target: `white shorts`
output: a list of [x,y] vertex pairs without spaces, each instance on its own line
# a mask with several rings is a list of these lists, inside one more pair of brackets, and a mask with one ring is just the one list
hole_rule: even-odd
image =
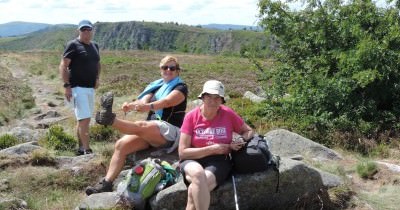
[[95,92],[94,88],[93,88],[74,87],[73,89],[72,87],[72,95],[74,102],[74,110],[77,120],[87,119],[92,117],[92,114],[94,110],[94,106]]

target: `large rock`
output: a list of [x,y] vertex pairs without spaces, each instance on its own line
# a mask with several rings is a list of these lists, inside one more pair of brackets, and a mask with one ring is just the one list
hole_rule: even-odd
[[[274,170],[245,175],[235,175],[235,180],[239,207],[243,210],[270,209],[295,209],[299,208],[312,209],[328,209],[331,205],[327,191],[328,187],[338,186],[342,184],[342,180],[336,176],[325,172],[321,173],[317,170],[304,164],[304,163],[286,158],[282,158],[280,168],[279,184],[278,193],[275,191],[278,180],[277,174]],[[184,209],[186,204],[187,194],[187,189],[182,180],[181,181],[176,184],[160,192],[150,200],[151,206],[153,210],[158,209]],[[215,210],[224,210],[235,209],[234,191],[231,178],[226,183],[211,193],[211,202],[210,209]]]
[[270,148],[273,153],[278,155],[282,157],[290,157],[300,155],[304,157],[308,157],[319,161],[332,160],[341,160],[342,156],[338,153],[322,145],[312,141],[295,133],[282,129],[276,129],[278,130],[273,130],[265,134],[266,139],[270,144]]
[[28,143],[19,144],[12,147],[7,148],[2,150],[0,150],[0,155],[16,155],[25,156],[29,156],[32,152],[33,151],[37,149],[41,149],[43,147],[38,146],[38,143],[36,142],[26,142]]
[[63,169],[70,170],[76,174],[80,174],[78,173],[85,169],[85,167],[91,164],[91,162],[95,160],[96,156],[96,154],[89,154],[87,155],[83,155],[71,157],[67,156],[60,156],[56,157],[57,166],[59,169]]
[[[336,176],[310,167],[299,161],[292,160],[288,158],[282,158],[280,167],[278,192],[276,192],[276,187],[278,183],[278,174],[271,169],[266,171],[252,174],[235,175],[235,183],[237,192],[238,204],[241,210],[274,209],[329,209],[331,205],[327,191],[328,188],[338,186],[342,184],[342,180]],[[187,189],[181,178],[178,183],[168,188],[163,190],[149,200],[151,209],[156,210],[176,210],[185,209],[187,194]],[[221,186],[211,193],[211,199],[210,210],[226,210],[235,209],[234,190],[231,177]],[[88,197],[79,205],[79,209],[104,209],[116,207],[117,194],[115,193],[105,193],[95,194]]]
[[94,194],[85,198],[75,209],[76,210],[82,210],[107,209],[112,209],[116,207],[116,204],[118,200],[118,197],[116,192],[104,192],[106,193],[102,193]]
[[249,91],[247,91],[245,92],[243,97],[246,98],[255,103],[259,103],[267,99],[263,97],[261,97]]

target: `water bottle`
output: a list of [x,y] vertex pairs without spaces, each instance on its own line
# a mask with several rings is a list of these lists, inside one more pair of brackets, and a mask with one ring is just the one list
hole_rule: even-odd
[[140,184],[140,178],[143,173],[144,169],[143,166],[139,165],[135,167],[134,167],[132,171],[130,183],[129,184],[129,188],[131,192],[137,192],[139,190]]
[[157,184],[155,188],[155,193],[156,193],[164,189],[167,183],[165,182],[161,182]]

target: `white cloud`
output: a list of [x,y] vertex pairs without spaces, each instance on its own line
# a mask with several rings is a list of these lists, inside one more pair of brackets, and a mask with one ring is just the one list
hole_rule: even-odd
[[69,23],[76,24],[82,19],[88,19],[94,22],[141,21],[175,22],[192,25],[214,23],[249,25],[256,24],[257,0],[206,0],[202,1],[194,0],[171,0],[167,1],[163,0],[105,0],[100,1],[90,0],[46,0],[40,1],[18,0],[0,0],[0,11],[8,11],[0,13],[0,24],[13,21],[19,21],[38,22],[55,24],[58,23]]

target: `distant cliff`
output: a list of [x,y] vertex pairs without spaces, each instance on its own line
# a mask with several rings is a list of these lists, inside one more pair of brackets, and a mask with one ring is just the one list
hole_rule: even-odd
[[96,29],[95,40],[105,49],[127,49],[170,51],[177,51],[195,53],[218,54],[224,52],[239,52],[242,46],[256,45],[265,48],[267,47],[267,41],[265,36],[262,32],[247,31],[241,30],[227,31],[215,30],[175,24],[171,23],[137,22],[130,22],[106,23],[96,23]]
[[[232,54],[239,54],[241,50],[251,48],[257,48],[257,51],[268,50],[271,45],[268,38],[263,32],[259,32],[247,30],[216,30],[184,25],[179,25],[175,23],[140,22],[136,21],[128,22],[112,22],[114,23],[101,22],[95,23],[95,34],[94,39],[102,49],[115,50],[147,50],[170,51],[175,51],[187,53],[212,54],[219,54],[223,53]],[[0,42],[0,49],[13,50],[54,49],[62,49],[66,42],[77,35],[76,26],[62,27],[50,27],[43,30],[28,34],[23,37],[17,37],[14,39]]]

